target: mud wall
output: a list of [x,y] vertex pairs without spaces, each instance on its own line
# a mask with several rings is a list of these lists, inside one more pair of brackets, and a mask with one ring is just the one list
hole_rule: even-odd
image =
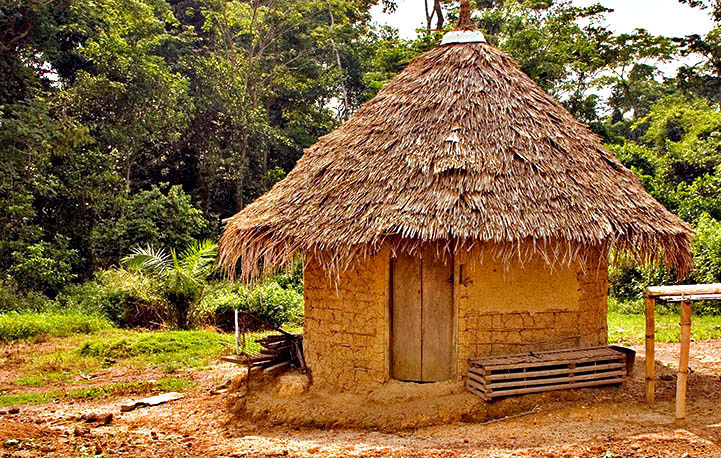
[[467,359],[472,356],[486,356],[600,345],[607,343],[607,293],[608,285],[607,260],[598,250],[590,249],[585,264],[552,269],[540,257],[522,264],[517,261],[512,263],[507,270],[501,264],[473,262],[479,255],[478,250],[473,251],[461,261],[462,278],[459,287],[457,343],[458,367],[459,376],[465,375],[467,368]]
[[[478,261],[480,253],[472,251],[457,260],[461,271],[461,283],[456,285],[456,367],[459,380],[466,374],[468,357],[485,356],[586,346],[603,345],[607,340],[607,259],[595,250],[590,250],[585,263],[553,270],[540,258],[524,263],[512,263],[507,270],[499,263]],[[385,249],[376,255],[356,264],[341,274],[338,283],[330,282],[318,260],[308,259],[305,268],[305,308],[304,351],[315,386],[346,391],[364,391],[389,380],[389,354],[390,331],[389,284],[390,252]]]
[[381,250],[378,254],[354,265],[342,273],[337,285],[331,283],[316,259],[308,259],[304,270],[305,310],[304,333],[304,351],[307,363],[311,371],[314,385],[336,388],[346,391],[359,391],[386,381],[388,377],[388,316],[389,250]]

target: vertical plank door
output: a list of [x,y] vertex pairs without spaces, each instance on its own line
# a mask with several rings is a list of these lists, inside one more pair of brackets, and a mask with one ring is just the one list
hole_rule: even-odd
[[429,246],[413,257],[402,253],[392,262],[392,315],[391,353],[392,363],[392,377],[399,380],[431,382],[447,380],[453,376],[453,306],[452,261],[449,257],[444,260],[437,258],[434,246]]
[[453,361],[453,294],[452,271],[453,265],[452,258],[448,256],[444,259],[438,259],[435,246],[430,246],[423,249],[422,266],[422,380],[430,382],[447,380],[452,377]]
[[421,363],[422,351],[422,333],[421,263],[420,258],[402,254],[392,261],[392,316],[392,341],[391,345],[392,375],[394,379],[409,381],[422,381]]

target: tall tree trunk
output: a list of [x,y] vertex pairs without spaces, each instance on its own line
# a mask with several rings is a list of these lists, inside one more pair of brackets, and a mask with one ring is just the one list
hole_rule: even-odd
[[350,113],[350,106],[348,98],[348,93],[345,82],[345,72],[343,68],[338,48],[335,41],[332,36],[333,31],[335,24],[334,16],[330,4],[328,4],[328,11],[330,19],[331,33],[330,41],[334,51],[337,65],[342,74],[341,87],[341,106],[338,112],[340,119],[345,120]]

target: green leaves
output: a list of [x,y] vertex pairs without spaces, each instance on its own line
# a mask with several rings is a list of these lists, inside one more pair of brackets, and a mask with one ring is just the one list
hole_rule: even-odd
[[146,275],[157,281],[164,289],[167,301],[175,315],[176,326],[184,330],[188,325],[189,314],[194,312],[204,295],[209,276],[216,270],[217,244],[209,240],[203,240],[190,245],[179,255],[172,248],[169,254],[162,249],[148,245],[144,247],[135,247],[128,256],[124,257],[122,261],[124,268],[131,272],[136,272],[142,275]]
[[162,248],[157,249],[148,244],[146,247],[136,247],[131,250],[131,254],[123,258],[121,262],[124,267],[131,270],[145,271],[160,275],[172,267],[172,262],[173,258],[166,253]]
[[712,218],[707,214],[702,214],[699,218],[695,228],[697,232],[693,241],[693,250],[696,280],[700,283],[716,283],[721,282],[721,221]]

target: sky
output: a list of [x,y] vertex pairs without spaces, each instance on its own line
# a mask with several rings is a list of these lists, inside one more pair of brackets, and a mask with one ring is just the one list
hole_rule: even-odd
[[[610,28],[618,33],[630,32],[636,28],[643,28],[656,35],[677,36],[683,36],[691,34],[706,34],[712,27],[712,22],[707,11],[691,8],[678,2],[678,0],[573,0],[574,5],[587,6],[599,2],[605,6],[615,10],[607,15],[607,22]],[[398,29],[402,38],[411,39],[416,37],[415,29],[424,26],[425,21],[423,0],[398,0],[398,10],[392,14],[384,14],[381,7],[377,5],[371,10],[374,20],[381,24],[387,24]]]

